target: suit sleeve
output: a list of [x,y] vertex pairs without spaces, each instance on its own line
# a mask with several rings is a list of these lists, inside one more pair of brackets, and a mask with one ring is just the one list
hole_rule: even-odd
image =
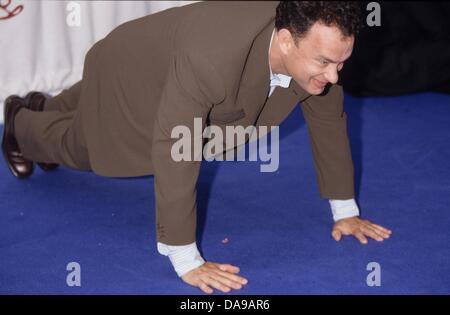
[[315,169],[321,197],[331,199],[349,199],[354,198],[354,171],[349,141],[347,133],[347,117],[343,107],[344,100],[343,90],[341,86],[337,85],[332,85],[326,94],[311,96],[301,103],[301,108],[306,121],[312,150]]
[[196,187],[201,161],[175,161],[171,155],[172,145],[180,139],[171,137],[172,129],[177,126],[187,126],[191,133],[191,140],[193,144],[194,130],[194,118],[202,118],[202,131],[203,131],[208,113],[214,104],[219,103],[224,97],[224,90],[219,77],[211,65],[206,59],[199,56],[193,57],[186,53],[178,52],[173,55],[155,119],[152,147],[152,162],[154,170],[154,185],[156,208],[156,223],[157,241],[169,245],[186,245],[195,241],[196,223]]

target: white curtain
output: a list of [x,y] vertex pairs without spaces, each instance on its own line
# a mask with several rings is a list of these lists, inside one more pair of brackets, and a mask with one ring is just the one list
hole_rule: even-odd
[[81,79],[85,54],[94,43],[105,36],[113,29],[124,22],[163,10],[171,7],[189,4],[197,1],[74,1],[0,0],[0,124],[3,119],[3,104],[6,97],[12,94],[17,94],[21,96],[32,90],[42,91],[54,95]]

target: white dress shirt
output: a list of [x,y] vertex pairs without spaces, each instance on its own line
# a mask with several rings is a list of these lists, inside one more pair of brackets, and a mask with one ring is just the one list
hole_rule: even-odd
[[[205,262],[198,250],[196,242],[187,245],[177,246],[168,245],[158,242],[157,245],[158,252],[163,255],[168,256],[175,270],[179,277],[188,272],[200,266]],[[336,200],[330,199],[329,201],[331,208],[334,221],[337,221],[342,219],[359,215],[359,209],[354,199],[342,200]],[[268,96],[269,98],[271,96],[276,87],[288,88],[292,79],[291,77],[283,74],[273,74],[269,58],[270,80],[270,90]],[[273,37],[275,33],[275,29],[274,28],[269,47],[269,53],[272,43]]]

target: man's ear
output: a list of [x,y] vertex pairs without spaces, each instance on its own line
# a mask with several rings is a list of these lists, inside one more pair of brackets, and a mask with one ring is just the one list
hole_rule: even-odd
[[284,28],[279,30],[277,35],[280,49],[283,55],[288,55],[290,51],[295,45],[294,39],[291,33],[288,29]]

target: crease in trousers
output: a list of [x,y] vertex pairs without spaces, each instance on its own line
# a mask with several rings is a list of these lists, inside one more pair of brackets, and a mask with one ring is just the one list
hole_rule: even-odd
[[84,171],[91,171],[89,156],[84,138],[81,118],[78,108],[81,89],[81,80],[69,88],[64,90],[59,94],[46,100],[43,112],[37,112],[26,109],[20,110],[17,114],[14,121],[16,138],[24,157],[35,162],[53,163],[57,163],[73,169]]

